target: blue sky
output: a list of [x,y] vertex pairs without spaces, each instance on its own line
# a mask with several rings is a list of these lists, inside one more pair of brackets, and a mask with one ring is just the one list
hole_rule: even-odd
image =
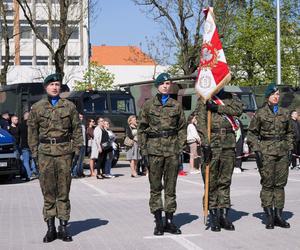
[[153,40],[159,32],[159,26],[151,18],[147,18],[145,13],[143,13],[139,10],[139,6],[137,6],[130,0],[97,0],[97,9],[96,18],[91,18],[91,41],[92,45],[102,45],[102,44],[114,46],[121,46],[134,45],[139,46],[142,42],[142,47],[146,52],[147,48],[145,36]]

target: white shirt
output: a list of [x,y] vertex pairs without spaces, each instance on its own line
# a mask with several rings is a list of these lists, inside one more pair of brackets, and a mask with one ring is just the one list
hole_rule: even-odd
[[193,142],[200,141],[200,137],[194,124],[192,123],[190,123],[187,127],[187,142],[189,143]]

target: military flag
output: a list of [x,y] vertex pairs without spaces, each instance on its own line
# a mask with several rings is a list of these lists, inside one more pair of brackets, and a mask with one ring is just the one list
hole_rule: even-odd
[[214,20],[213,7],[209,7],[204,10],[205,18],[204,26],[203,30],[203,42],[200,54],[200,60],[197,81],[196,79],[195,89],[198,94],[204,99],[204,101],[208,100],[216,93],[227,83],[231,80],[231,75],[226,60],[221,41],[220,41],[216,25]]

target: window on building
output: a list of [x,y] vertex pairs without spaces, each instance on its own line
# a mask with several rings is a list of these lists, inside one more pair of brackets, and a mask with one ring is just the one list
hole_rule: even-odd
[[[14,65],[14,56],[9,56],[9,65]],[[5,61],[4,60],[4,55],[2,55],[2,65],[3,65]]]
[[48,65],[48,56],[37,56],[36,59],[36,65]]
[[79,63],[80,59],[80,57],[78,56],[70,56],[69,55],[67,64],[70,65],[80,65],[80,61]]
[[73,26],[69,26],[69,32],[71,32],[70,40],[71,39],[79,39],[79,27],[76,27],[72,25]]
[[51,26],[52,38],[53,39],[59,39],[59,27],[57,26],[53,26],[52,28]]
[[31,39],[32,37],[32,31],[29,25],[22,25],[21,23],[20,29],[20,33],[21,39]]
[[48,30],[46,26],[37,26],[36,29],[37,27],[37,32],[44,38],[46,39],[48,36],[48,32],[47,34]]
[[32,56],[20,56],[20,65],[32,65]]

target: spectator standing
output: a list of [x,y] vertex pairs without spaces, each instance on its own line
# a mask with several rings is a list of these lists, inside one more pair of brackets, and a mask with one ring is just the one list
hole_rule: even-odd
[[236,140],[236,164],[234,169],[234,173],[240,173],[243,171],[242,166],[242,158],[244,151],[243,153],[244,139],[244,132],[242,123],[239,118],[235,118],[236,125],[238,126],[237,130],[235,130]]
[[25,168],[27,175],[27,180],[29,180],[37,177],[38,175],[38,171],[35,162],[32,158],[32,156],[28,143],[28,128],[27,121],[29,116],[29,112],[25,111],[23,115],[23,120],[20,124],[19,126],[20,132],[20,148],[22,156],[22,163],[24,168]]
[[130,138],[130,139],[134,141],[133,145],[131,147],[127,147],[126,158],[130,163],[131,173],[131,177],[136,178],[134,177],[139,177],[137,173],[137,164],[139,159],[141,158],[139,150],[137,132],[137,123],[136,116],[132,115],[128,117],[128,125],[126,129],[126,136]]
[[79,114],[79,117],[81,128],[83,139],[83,143],[80,148],[80,152],[77,158],[74,159],[72,169],[72,176],[75,178],[82,177],[84,176],[83,169],[83,161],[85,156],[86,148],[86,130],[84,120],[84,116],[81,114]]
[[8,111],[3,111],[1,115],[0,122],[0,124],[1,128],[7,131],[9,131],[10,126],[9,113]]
[[90,177],[95,176],[94,170],[95,160],[91,158],[92,148],[93,141],[94,137],[95,121],[94,119],[89,119],[88,121],[88,125],[86,133],[87,133],[87,141],[88,145],[87,147],[88,155],[90,159],[89,161],[90,171]]
[[107,150],[106,153],[106,157],[104,173],[104,178],[115,178],[115,176],[111,174],[112,161],[113,161],[115,150],[117,150],[117,146],[115,142],[116,138],[115,134],[108,128],[110,128],[110,124],[109,121],[105,120],[104,123],[104,128],[108,134],[109,138],[109,143],[111,143],[111,149]]
[[11,125],[9,126],[9,130],[8,130],[10,133],[15,139],[18,150],[19,150],[20,136],[19,122],[19,118],[15,115],[12,115],[11,120]]
[[297,167],[297,159],[299,159],[300,155],[300,124],[298,120],[298,112],[295,110],[294,109],[291,113],[291,121],[293,128],[295,137],[293,153],[292,158],[292,168],[290,169],[299,169],[299,167]]
[[197,120],[194,114],[192,114],[188,117],[187,136],[187,144],[189,145],[190,151],[190,173],[193,174],[198,174],[202,172],[199,170],[200,166],[200,162],[198,152],[198,148],[200,145],[200,141],[201,143],[200,137],[195,126],[197,124]]

